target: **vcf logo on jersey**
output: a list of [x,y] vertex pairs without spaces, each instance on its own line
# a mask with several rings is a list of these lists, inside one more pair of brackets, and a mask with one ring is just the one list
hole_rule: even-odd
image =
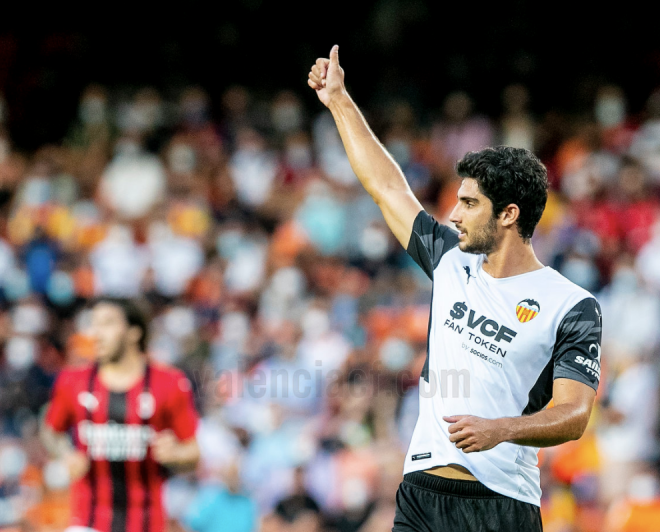
[[518,303],[516,308],[516,312],[517,318],[521,323],[525,323],[530,321],[536,317],[540,311],[540,304],[536,301],[532,299],[525,299]]

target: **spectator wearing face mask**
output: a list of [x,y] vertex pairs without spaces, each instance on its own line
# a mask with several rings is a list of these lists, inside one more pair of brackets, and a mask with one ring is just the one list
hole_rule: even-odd
[[222,483],[216,482],[210,482],[201,489],[186,511],[183,521],[188,528],[195,532],[221,532],[227,530],[235,532],[256,532],[258,525],[257,508],[254,502],[244,491],[241,485],[239,463],[229,465],[222,476]]

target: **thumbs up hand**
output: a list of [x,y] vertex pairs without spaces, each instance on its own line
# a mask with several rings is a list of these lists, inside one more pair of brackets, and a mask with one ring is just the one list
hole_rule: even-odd
[[339,66],[338,49],[338,45],[335,45],[331,50],[329,59],[319,58],[312,67],[308,77],[308,85],[317,92],[317,95],[322,103],[327,107],[329,107],[333,99],[345,93],[344,80],[344,70]]

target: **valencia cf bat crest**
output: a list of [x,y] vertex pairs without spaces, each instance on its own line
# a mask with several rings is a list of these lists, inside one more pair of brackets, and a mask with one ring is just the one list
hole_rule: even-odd
[[532,299],[525,299],[518,303],[516,310],[516,314],[518,319],[521,323],[525,323],[530,321],[536,317],[540,311],[540,304],[536,301]]

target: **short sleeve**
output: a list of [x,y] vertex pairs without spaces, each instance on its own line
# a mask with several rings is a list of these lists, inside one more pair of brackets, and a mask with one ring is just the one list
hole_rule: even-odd
[[430,215],[422,209],[415,219],[410,240],[408,245],[407,252],[413,259],[424,271],[428,277],[432,279],[434,271],[443,255],[458,244],[458,233],[450,228],[439,223]]
[[184,441],[192,438],[195,434],[198,422],[198,415],[194,405],[192,390],[192,386],[188,378],[182,372],[177,372],[174,378],[174,382],[171,390],[170,401],[170,412],[171,428],[179,440]]
[[71,397],[71,388],[66,374],[61,373],[56,380],[51,394],[51,398],[45,418],[46,424],[56,432],[65,432],[72,426],[74,413]]
[[579,381],[597,390],[600,377],[601,346],[602,323],[600,306],[594,298],[586,298],[575,305],[565,316],[559,326],[553,355],[554,363],[554,379],[563,378]]

